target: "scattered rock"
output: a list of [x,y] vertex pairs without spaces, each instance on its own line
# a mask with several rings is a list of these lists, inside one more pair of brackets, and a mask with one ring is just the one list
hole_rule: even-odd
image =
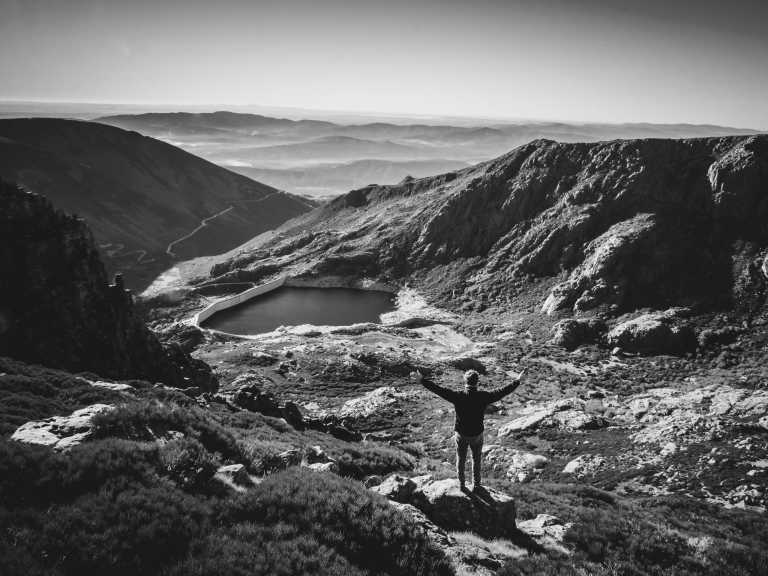
[[539,514],[535,518],[528,520],[518,521],[518,526],[519,530],[536,539],[539,544],[550,550],[556,550],[565,554],[571,553],[563,544],[564,536],[571,527],[573,523],[566,523],[554,516],[547,514]]
[[517,411],[518,417],[500,427],[497,436],[504,437],[516,432],[539,428],[554,427],[567,430],[596,429],[607,425],[606,419],[597,414],[585,412],[586,402],[578,398],[567,398],[539,404],[534,404]]
[[252,352],[251,358],[248,362],[249,365],[256,366],[269,366],[277,362],[278,358],[271,354],[256,350]]
[[318,472],[322,472],[338,474],[339,468],[336,462],[332,461],[330,462],[326,462],[303,465],[307,469]]
[[264,472],[272,472],[280,470],[284,470],[291,467],[300,465],[302,461],[302,451],[296,448],[292,448],[274,455],[269,455],[262,459],[261,467]]
[[132,392],[135,390],[133,386],[124,383],[101,381],[94,381],[89,383],[96,387],[114,391],[119,392]]
[[692,351],[696,348],[697,342],[693,331],[690,327],[673,324],[679,314],[677,310],[672,309],[662,312],[648,313],[619,324],[609,331],[606,338],[609,346],[616,346],[628,351],[649,354],[659,353],[682,354]]
[[397,409],[397,406],[404,400],[411,400],[414,396],[414,392],[403,392],[398,388],[389,386],[377,388],[360,397],[346,401],[338,412],[338,417],[344,419],[353,420],[364,419],[376,415],[381,415],[382,412]]
[[383,477],[376,475],[372,475],[365,478],[363,483],[365,487],[370,488],[374,488],[372,487],[379,486],[383,481]]
[[254,485],[254,482],[248,473],[246,467],[242,464],[232,464],[230,465],[225,465],[218,468],[214,476],[218,480],[231,487],[240,488],[246,488]]
[[511,463],[506,472],[507,477],[513,482],[528,482],[533,479],[535,475],[539,474],[549,461],[545,456],[529,453],[514,451],[511,457]]
[[605,458],[599,455],[583,454],[567,463],[563,470],[563,474],[571,474],[580,477],[593,474],[606,464]]
[[312,446],[306,449],[304,454],[303,463],[308,465],[320,463],[325,463],[334,462],[334,460],[329,457],[321,447],[316,445],[317,446]]
[[112,405],[100,404],[94,404],[75,411],[68,416],[54,416],[44,420],[27,422],[19,427],[10,438],[16,441],[47,446],[60,451],[67,450],[79,444],[88,438],[93,432],[92,418],[100,413],[114,409]]

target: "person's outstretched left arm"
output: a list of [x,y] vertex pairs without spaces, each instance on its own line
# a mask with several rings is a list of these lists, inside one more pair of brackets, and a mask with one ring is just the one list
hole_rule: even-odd
[[429,378],[425,377],[421,372],[417,371],[411,374],[411,379],[415,378],[422,386],[431,392],[450,402],[455,402],[457,394],[453,390],[441,386],[435,383]]
[[524,371],[519,373],[511,383],[498,389],[494,390],[489,393],[490,403],[495,402],[501,399],[515,391],[519,387]]

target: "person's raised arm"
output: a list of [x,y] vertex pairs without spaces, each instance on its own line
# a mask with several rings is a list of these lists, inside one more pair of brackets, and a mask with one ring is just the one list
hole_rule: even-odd
[[512,382],[504,386],[489,393],[490,397],[490,402],[495,402],[503,398],[513,392],[519,387],[524,371],[516,375]]
[[435,394],[450,402],[454,401],[456,397],[456,393],[452,390],[434,383],[430,378],[426,378],[421,372],[417,371],[411,373],[411,377],[416,379],[417,382],[426,388],[426,389]]

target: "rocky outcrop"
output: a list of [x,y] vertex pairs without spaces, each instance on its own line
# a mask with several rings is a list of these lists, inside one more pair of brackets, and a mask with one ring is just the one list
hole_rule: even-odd
[[61,451],[67,450],[79,444],[92,435],[93,431],[93,417],[97,414],[114,409],[114,406],[103,404],[95,404],[78,410],[67,416],[54,416],[44,420],[27,422],[18,428],[12,435],[10,439],[20,442],[43,445]]
[[568,398],[537,404],[532,404],[516,411],[516,417],[499,428],[498,436],[503,437],[518,433],[541,428],[557,428],[567,430],[594,429],[605,427],[608,423],[603,416],[590,410],[587,402],[579,398]]
[[605,458],[599,455],[583,454],[569,461],[565,466],[563,470],[563,474],[570,474],[579,477],[590,474],[594,474],[598,470],[606,464]]
[[514,500],[508,495],[496,490],[487,490],[480,492],[462,492],[455,480],[433,480],[431,476],[406,477],[393,474],[371,489],[389,499],[394,507],[410,517],[429,537],[433,544],[445,552],[459,574],[492,575],[511,559],[523,557],[531,553],[551,552],[559,555],[571,553],[564,544],[564,537],[571,525],[547,514],[541,514],[532,519],[517,521]]
[[412,505],[420,510],[432,521],[445,530],[468,530],[487,537],[498,537],[513,536],[517,533],[516,524],[516,511],[514,499],[508,495],[490,488],[479,492],[462,492],[457,481],[452,479],[435,480],[430,476],[421,476],[410,478],[394,475],[386,479],[372,490],[394,501]]
[[632,396],[628,402],[629,410],[625,417],[641,424],[641,428],[631,436],[635,443],[664,446],[671,441],[683,445],[710,440],[717,437],[728,423],[759,425],[768,418],[768,391],[713,384],[685,391],[668,388],[657,388]]
[[192,358],[177,345],[165,349],[146,327],[134,308],[131,294],[123,286],[120,278],[110,285],[92,237],[82,220],[53,209],[48,201],[39,195],[28,193],[10,184],[0,183],[0,266],[5,272],[0,287],[0,354],[43,365],[75,371],[89,371],[106,377],[146,379],[177,387],[197,386],[203,389],[213,389],[216,383],[208,366]]
[[648,313],[618,324],[609,331],[606,337],[607,342],[610,347],[618,347],[625,351],[645,353],[662,353],[681,354],[695,350],[698,342],[692,328],[680,323],[681,312],[677,310],[668,310],[663,312]]

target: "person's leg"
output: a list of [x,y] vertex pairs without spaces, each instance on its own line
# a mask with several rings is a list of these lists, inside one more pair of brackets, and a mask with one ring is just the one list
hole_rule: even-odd
[[481,486],[481,471],[482,457],[483,437],[482,433],[469,443],[472,452],[473,478],[474,488],[477,488]]
[[454,437],[456,445],[456,464],[457,474],[461,488],[465,488],[465,469],[468,444],[467,440],[458,433],[455,433]]

